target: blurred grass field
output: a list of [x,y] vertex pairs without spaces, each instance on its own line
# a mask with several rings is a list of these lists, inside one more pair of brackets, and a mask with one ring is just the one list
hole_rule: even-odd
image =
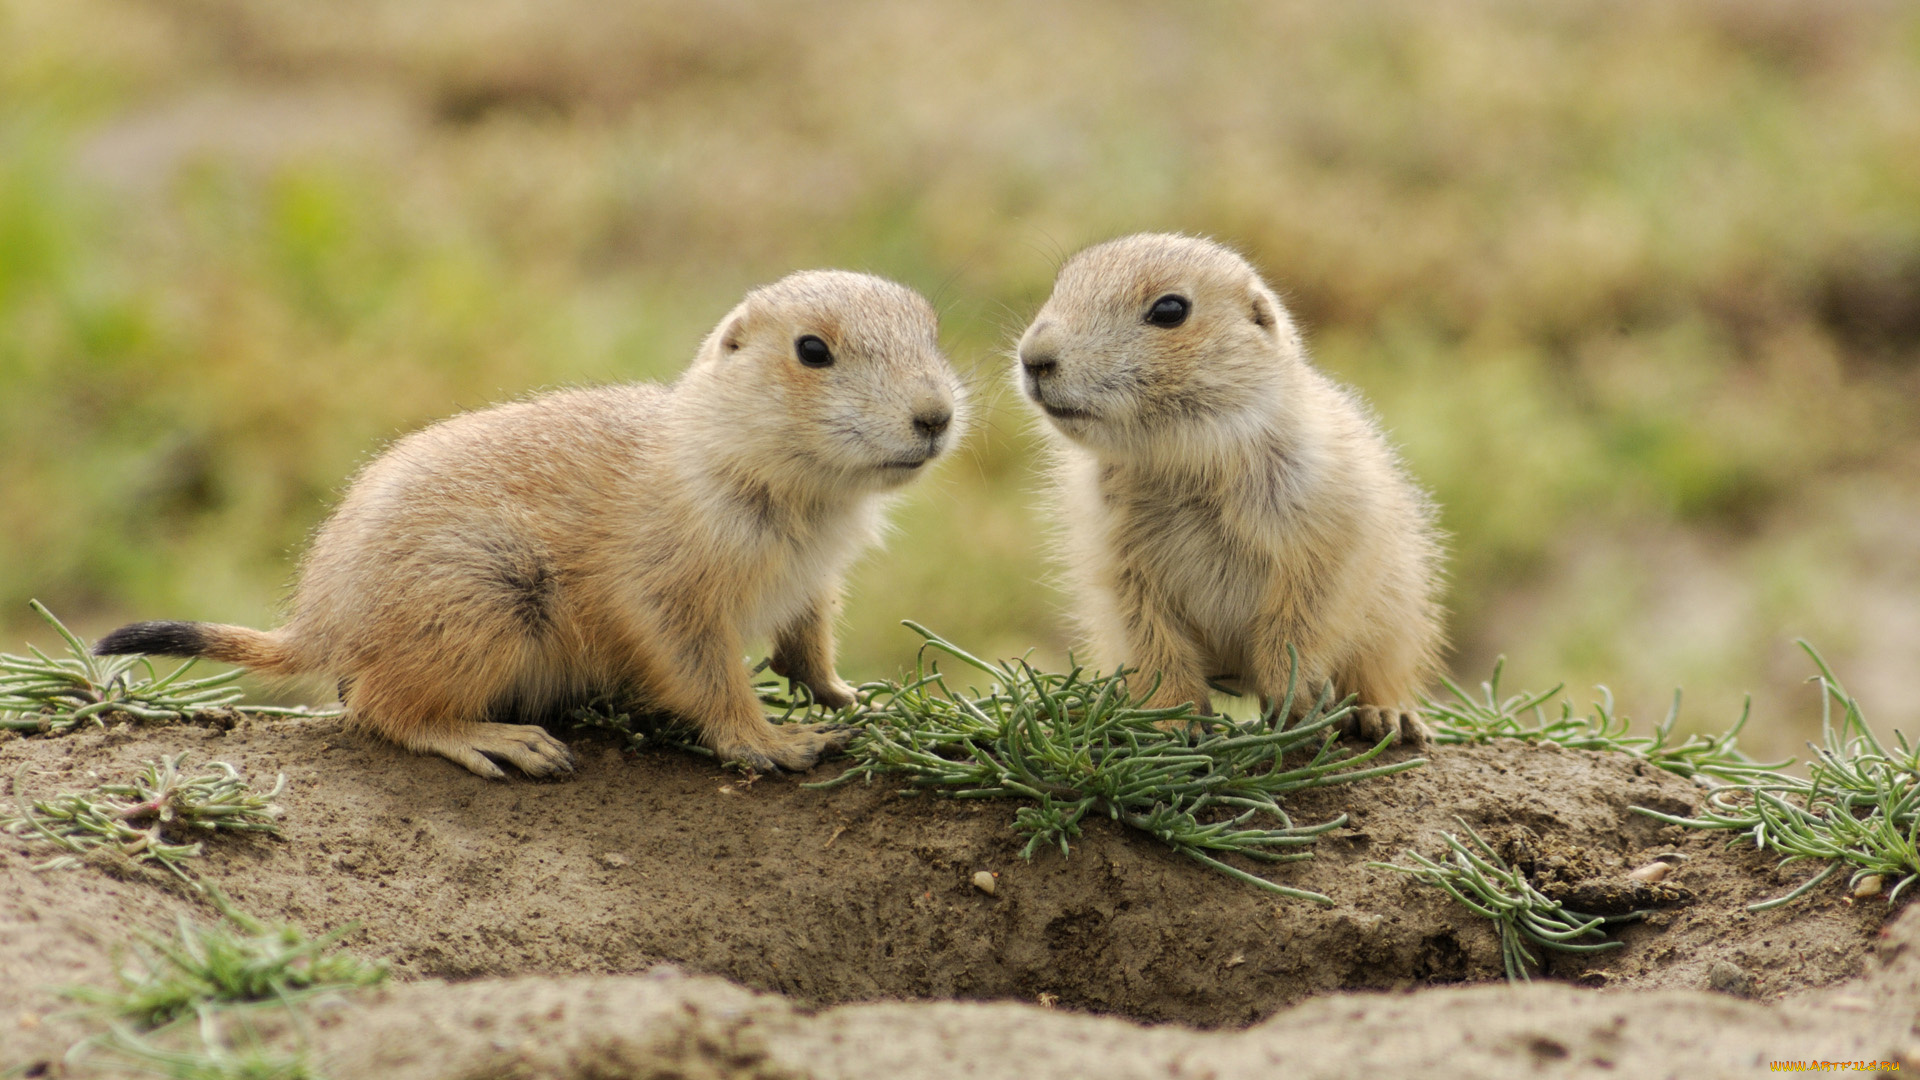
[[1445,511],[1456,671],[1474,682],[1505,652],[1510,686],[1608,683],[1631,715],[1652,719],[1681,684],[1695,726],[1723,727],[1753,691],[1757,748],[1792,752],[1818,714],[1794,636],[1818,642],[1881,726],[1920,727],[1920,11],[1907,4],[1717,0],[1459,4],[803,3],[376,0],[0,0],[0,641],[44,638],[24,602],[36,595],[89,633],[134,616],[272,623],[304,540],[356,466],[388,439],[450,413],[561,384],[672,376],[742,290],[795,268],[835,264],[894,276],[936,299],[949,352],[974,385],[979,419],[967,449],[902,503],[892,544],[854,575],[841,641],[845,675],[891,675],[910,660],[909,616],[990,655],[1065,656],[1064,599],[1048,586],[1037,439],[1006,379],[1007,351],[1067,253],[1142,228],[1204,233],[1241,247],[1283,291],[1324,367],[1363,390]]

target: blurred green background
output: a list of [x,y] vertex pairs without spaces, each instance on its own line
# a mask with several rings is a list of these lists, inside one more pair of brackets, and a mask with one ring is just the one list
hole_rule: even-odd
[[89,634],[134,616],[272,623],[304,540],[354,469],[388,439],[453,412],[560,384],[672,376],[742,290],[795,268],[836,264],[898,277],[936,299],[949,352],[974,385],[979,419],[963,453],[903,501],[891,545],[854,575],[842,639],[845,675],[893,674],[913,653],[908,616],[991,654],[1065,655],[1064,599],[1048,585],[1038,439],[1007,377],[1008,350],[1066,253],[1143,228],[1208,234],[1242,248],[1285,294],[1324,367],[1362,390],[1446,510],[1456,671],[1477,682],[1505,652],[1510,686],[1609,683],[1632,716],[1654,719],[1680,684],[1694,725],[1718,729],[1755,693],[1757,749],[1792,751],[1818,713],[1793,636],[1817,641],[1881,727],[1920,728],[1920,6],[1751,0],[1406,4],[792,3],[445,0],[0,0],[0,641],[47,640],[24,604],[37,595]]

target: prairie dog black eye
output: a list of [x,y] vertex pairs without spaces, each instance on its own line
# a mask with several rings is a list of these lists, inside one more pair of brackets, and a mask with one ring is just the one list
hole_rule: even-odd
[[822,339],[813,335],[806,335],[797,339],[795,343],[796,356],[803,365],[812,368],[824,368],[834,364],[834,358],[830,349]]
[[1155,300],[1146,316],[1146,321],[1151,324],[1165,328],[1177,327],[1186,320],[1190,312],[1190,302],[1185,298],[1172,293]]

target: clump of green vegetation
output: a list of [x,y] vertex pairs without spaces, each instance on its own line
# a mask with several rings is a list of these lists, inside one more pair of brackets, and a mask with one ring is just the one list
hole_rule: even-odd
[[[339,948],[339,942],[359,926],[353,922],[313,938],[289,923],[266,923],[239,910],[217,889],[207,890],[223,919],[211,926],[180,916],[171,937],[141,934],[117,970],[118,988],[68,987],[62,993],[91,1007],[88,1014],[108,1025],[105,1031],[74,1045],[67,1058],[191,1080],[312,1080],[318,1076],[302,1052],[286,1052],[273,1048],[282,1040],[262,1040],[253,1028],[248,1010],[257,1007],[284,1008],[296,1035],[303,1030],[303,1015],[293,1007],[307,997],[380,985],[391,974],[384,963],[368,961]],[[238,1043],[229,1033],[235,1019],[241,1029]]]
[[158,1028],[211,1008],[254,1003],[286,1003],[318,993],[377,985],[388,978],[388,967],[337,949],[339,942],[359,927],[353,922],[312,939],[291,923],[266,923],[241,911],[215,889],[211,894],[224,919],[208,926],[181,915],[170,938],[141,934],[130,952],[135,963],[120,966],[118,989],[71,988],[66,996],[91,1004],[104,1016],[145,1029]]
[[625,749],[638,750],[653,745],[671,746],[710,755],[712,751],[697,744],[691,731],[658,714],[636,709],[610,698],[597,698],[591,702],[568,713],[568,718],[574,727],[609,735],[621,741]]
[[119,1026],[89,1044],[112,1056],[106,1063],[89,1058],[89,1062],[148,1075],[163,1075],[173,1080],[324,1080],[303,1052],[283,1053],[264,1043],[252,1029],[243,1027],[242,1045],[235,1045],[218,1013],[201,1013],[196,1031],[180,1048],[159,1044],[151,1038]]
[[[597,697],[585,705],[571,710],[566,716],[575,728],[606,734],[620,741],[625,749],[637,751],[652,746],[668,747],[712,758],[715,751],[698,743],[698,732],[674,715],[645,708],[633,700],[608,695]],[[816,704],[805,684],[766,678],[755,683],[755,691],[762,705],[782,710],[778,716],[768,718],[775,723],[784,723],[798,718],[803,722],[817,722],[819,718],[808,716]],[[874,694],[885,692],[891,684],[873,681],[857,688],[860,702],[870,701]],[[764,658],[750,669],[758,676],[770,667],[770,660]]]
[[39,870],[75,867],[96,849],[109,848],[135,861],[156,864],[197,888],[183,861],[203,853],[203,842],[188,837],[215,831],[261,832],[278,836],[280,809],[273,801],[286,787],[283,773],[265,793],[254,791],[233,765],[213,761],[191,776],[181,770],[187,752],[150,761],[130,784],[103,783],[87,791],[61,793],[49,798],[29,800],[22,790],[23,771],[14,778],[13,809],[0,808],[0,831],[59,848],[64,853],[34,867]]
[[1619,947],[1624,943],[1605,939],[1604,924],[1638,918],[1638,914],[1611,917],[1586,915],[1570,910],[1537,890],[1520,870],[1510,867],[1470,825],[1456,817],[1471,841],[1470,845],[1451,833],[1442,835],[1451,856],[1444,860],[1432,860],[1416,852],[1406,853],[1417,865],[1410,867],[1375,861],[1368,865],[1403,873],[1442,889],[1464,906],[1496,923],[1507,977],[1511,981],[1530,981],[1527,966],[1540,966],[1540,959],[1528,947],[1528,943],[1563,952],[1588,953]]
[[[29,644],[29,655],[0,654],[0,730],[62,734],[89,723],[104,728],[111,719],[174,723],[240,704],[245,692],[235,684],[245,673],[240,669],[192,680],[183,678],[197,661],[187,660],[162,677],[148,658],[136,656],[94,656],[86,644],[36,599],[29,605],[64,641],[68,655],[56,658]],[[245,711],[259,715],[332,715],[336,710],[247,705]]]
[[[617,739],[625,750],[638,751],[653,747],[665,747],[713,758],[716,752],[698,742],[698,731],[674,715],[648,708],[636,701],[616,695],[602,695],[566,714],[575,729],[599,733]],[[820,715],[810,715],[815,704],[805,684],[768,679],[756,682],[754,688],[762,706],[780,710],[779,715],[767,717],[773,723],[822,721]],[[856,687],[859,702],[869,702],[875,694],[887,692],[893,684],[878,680]],[[750,669],[756,675],[766,670],[770,662],[764,658]],[[848,714],[842,719],[858,719]],[[743,769],[739,763],[726,763]]]
[[[1680,707],[1680,694],[1651,736],[1633,736],[1604,687],[1589,716],[1576,715],[1570,702],[1559,701],[1557,717],[1545,711],[1563,686],[1538,694],[1500,695],[1500,663],[1477,696],[1444,679],[1455,700],[1423,703],[1423,712],[1439,743],[1481,743],[1505,738],[1628,754],[1667,771],[1698,780],[1709,789],[1706,811],[1689,818],[1635,806],[1638,813],[1690,828],[1732,830],[1762,849],[1783,854],[1782,865],[1804,859],[1829,860],[1820,872],[1787,894],[1750,907],[1762,911],[1804,896],[1847,866],[1855,868],[1850,883],[1858,895],[1870,895],[1887,881],[1895,882],[1887,895],[1890,904],[1920,876],[1920,751],[1895,731],[1896,750],[1886,747],[1867,725],[1857,701],[1846,692],[1818,652],[1803,640],[1801,644],[1817,666],[1823,692],[1822,743],[1812,744],[1806,779],[1783,771],[1795,761],[1756,762],[1738,750],[1736,741],[1749,713],[1717,737],[1694,734],[1677,743],[1673,735]],[[1836,725],[1831,712],[1836,702],[1844,713]]]
[[56,659],[29,645],[30,656],[0,654],[0,729],[61,734],[88,722],[101,727],[116,716],[148,721],[177,721],[208,710],[232,706],[242,698],[244,692],[234,684],[244,673],[239,670],[193,680],[183,678],[194,662],[185,662],[163,677],[158,675],[152,663],[144,657],[125,656],[99,657],[36,599],[29,604],[64,640],[69,655]]
[[1616,712],[1610,691],[1600,686],[1601,700],[1593,704],[1589,715],[1576,715],[1571,701],[1558,701],[1558,716],[1550,716],[1545,709],[1561,693],[1564,683],[1538,694],[1520,693],[1502,699],[1499,685],[1505,658],[1501,658],[1476,698],[1450,679],[1441,680],[1454,697],[1453,701],[1423,701],[1421,710],[1438,744],[1484,744],[1499,738],[1551,743],[1571,748],[1623,753],[1684,777],[1706,777],[1730,783],[1775,776],[1793,761],[1757,763],[1737,749],[1737,739],[1750,714],[1751,700],[1734,726],[1717,736],[1689,735],[1683,742],[1674,742],[1674,731],[1679,715],[1681,697],[1677,689],[1668,713],[1650,735],[1629,735],[1630,721]]
[[[1635,812],[1684,827],[1735,831],[1734,843],[1745,841],[1784,856],[1781,866],[1804,859],[1827,860],[1827,865],[1806,882],[1779,898],[1751,905],[1750,910],[1765,910],[1802,897],[1846,867],[1855,868],[1849,884],[1857,895],[1871,895],[1890,880],[1895,882],[1887,895],[1889,905],[1920,876],[1920,752],[1899,731],[1893,734],[1898,749],[1888,749],[1869,728],[1857,700],[1847,693],[1819,653],[1803,640],[1800,644],[1816,664],[1822,691],[1822,742],[1813,745],[1806,779],[1781,772],[1757,773],[1709,792],[1704,812],[1686,818],[1635,806]],[[1831,711],[1836,702],[1844,713],[1836,725]]]
[[[1280,802],[1289,793],[1403,772],[1426,763],[1422,758],[1369,766],[1388,742],[1354,755],[1338,750],[1335,726],[1350,710],[1323,697],[1291,726],[1272,719],[1235,723],[1197,717],[1188,705],[1150,710],[1140,703],[1153,693],[1130,690],[1125,670],[1104,676],[1076,667],[1065,673],[1042,672],[1024,660],[989,663],[909,621],[925,640],[915,672],[903,683],[861,688],[866,710],[848,751],[856,764],[824,787],[882,775],[907,777],[910,793],[932,792],[950,798],[1027,800],[1015,813],[1014,828],[1029,837],[1022,856],[1053,845],[1065,855],[1088,815],[1104,816],[1153,836],[1180,853],[1239,880],[1286,896],[1331,904],[1323,894],[1281,886],[1218,859],[1227,852],[1270,864],[1301,860],[1317,837],[1346,823],[1346,815],[1314,825],[1296,825]],[[955,692],[927,651],[945,652],[994,680],[986,691]],[[1295,700],[1291,689],[1272,717],[1291,717]],[[1305,761],[1284,761],[1293,750],[1306,755]]]

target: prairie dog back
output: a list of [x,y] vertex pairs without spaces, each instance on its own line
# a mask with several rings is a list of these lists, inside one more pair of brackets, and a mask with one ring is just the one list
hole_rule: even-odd
[[1279,298],[1239,255],[1209,240],[1145,233],[1094,246],[1071,258],[1019,344],[1019,379],[1058,437],[1057,481],[1068,569],[1084,632],[1103,664],[1125,663],[1161,680],[1153,704],[1192,703],[1207,712],[1209,677],[1227,678],[1272,703],[1284,695],[1290,674],[1289,643],[1300,655],[1302,686],[1359,695],[1354,727],[1364,736],[1422,735],[1410,707],[1437,667],[1442,646],[1439,549],[1430,500],[1412,483],[1362,403],[1309,364],[1299,335]]
[[962,388],[937,345],[934,311],[916,292],[879,278],[841,271],[810,271],[753,291],[707,336],[690,368],[671,386],[640,384],[565,390],[456,417],[401,439],[358,475],[335,513],[318,531],[302,570],[289,623],[273,632],[197,623],[136,623],[104,638],[96,651],[207,655],[273,673],[327,672],[336,676],[351,721],[418,751],[440,753],[484,776],[501,776],[496,757],[536,776],[571,768],[567,749],[538,726],[496,722],[600,692],[626,692],[694,723],[707,746],[759,769],[804,768],[846,735],[817,725],[773,725],[765,719],[740,658],[751,639],[772,638],[774,668],[805,684],[829,707],[851,703],[852,693],[833,671],[832,625],[844,568],[877,538],[884,494],[908,482],[955,442],[962,423]]

